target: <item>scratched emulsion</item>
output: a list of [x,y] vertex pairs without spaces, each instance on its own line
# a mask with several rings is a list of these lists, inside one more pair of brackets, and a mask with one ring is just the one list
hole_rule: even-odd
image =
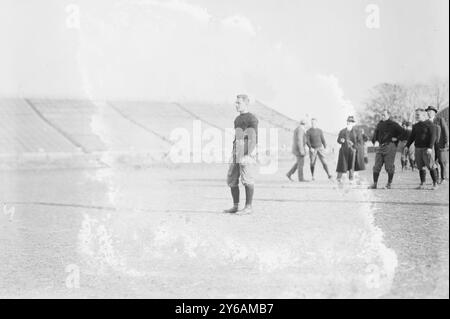
[[[357,185],[340,188],[325,181],[309,186],[297,186],[279,181],[281,172],[270,176],[261,176],[255,202],[255,214],[251,216],[230,216],[222,214],[221,209],[229,205],[228,190],[223,180],[226,165],[199,165],[130,169],[118,163],[107,152],[101,159],[110,167],[86,172],[87,180],[103,185],[105,202],[99,203],[109,210],[85,210],[78,234],[77,251],[86,276],[95,277],[98,283],[111,282],[121,287],[123,296],[205,297],[306,298],[352,298],[379,297],[389,293],[397,264],[396,254],[384,245],[382,231],[374,226],[370,192]],[[109,146],[109,129],[103,127],[100,116],[93,120],[93,131]],[[117,295],[117,291],[113,292],[101,286],[92,285],[88,289],[93,295],[104,296]]]

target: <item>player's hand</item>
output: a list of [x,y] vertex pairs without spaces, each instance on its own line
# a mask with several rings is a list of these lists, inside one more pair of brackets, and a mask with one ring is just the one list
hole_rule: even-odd
[[428,148],[426,152],[427,152],[428,155],[431,155],[433,151],[431,148]]
[[395,137],[392,137],[392,142],[396,142],[399,140]]
[[404,152],[409,152],[409,149],[406,145],[404,148]]
[[345,138],[341,138],[340,141],[342,143],[346,142],[345,141]]
[[350,147],[353,147],[354,143],[353,142],[349,140],[348,143]]

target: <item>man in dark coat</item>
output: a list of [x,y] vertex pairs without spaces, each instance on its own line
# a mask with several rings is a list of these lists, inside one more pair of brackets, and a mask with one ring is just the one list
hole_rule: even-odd
[[405,147],[408,148],[415,142],[415,156],[420,178],[420,184],[416,189],[424,189],[426,180],[426,169],[429,169],[433,182],[433,189],[437,189],[437,179],[435,167],[434,152],[433,150],[436,139],[436,131],[432,123],[428,120],[428,116],[425,110],[421,108],[416,110],[416,118],[417,122],[413,127],[411,134]]
[[293,139],[292,153],[296,156],[297,161],[296,162],[291,169],[286,175],[288,179],[292,181],[292,175],[298,170],[298,178],[299,182],[306,182],[303,175],[304,161],[306,154],[306,131],[305,129],[306,121],[302,120],[301,119],[300,126],[295,129]]
[[449,140],[449,130],[446,122],[444,118],[438,117],[436,115],[438,112],[437,107],[429,106],[426,110],[431,121],[438,127],[439,135],[436,139],[435,148],[435,154],[436,162],[440,169],[440,176],[438,175],[439,180],[439,184],[444,182],[448,180],[447,171],[448,158]]
[[376,189],[380,173],[383,166],[383,164],[388,175],[388,182],[385,188],[390,190],[393,181],[395,170],[395,159],[399,140],[405,136],[406,132],[401,126],[390,118],[390,113],[386,110],[381,113],[381,119],[376,128],[372,140],[374,146],[378,141],[379,145],[376,153],[375,162],[373,169],[373,184],[368,188],[372,189]]
[[353,116],[349,116],[347,120],[347,127],[340,131],[337,141],[341,146],[339,153],[337,166],[336,170],[337,174],[337,181],[342,183],[342,176],[348,172],[349,180],[353,181],[355,171],[365,170],[364,159],[364,143],[362,134],[358,129],[354,127],[356,122]]

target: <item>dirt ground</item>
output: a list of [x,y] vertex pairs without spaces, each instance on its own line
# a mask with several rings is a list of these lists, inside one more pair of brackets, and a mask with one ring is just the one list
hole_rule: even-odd
[[[0,218],[0,297],[63,298],[298,298],[449,298],[449,253],[448,184],[437,190],[414,191],[418,178],[417,172],[397,172],[393,190],[367,190],[371,174],[371,164],[354,185],[346,183],[341,187],[329,181],[318,164],[316,181],[302,184],[289,182],[284,175],[292,163],[283,161],[275,174],[259,174],[255,193],[254,214],[249,216],[229,216],[221,212],[232,203],[225,181],[227,165],[142,165],[133,167],[36,169],[0,171],[0,201],[4,204]],[[335,168],[335,162],[330,159],[330,167]],[[380,184],[386,182],[383,174]]]

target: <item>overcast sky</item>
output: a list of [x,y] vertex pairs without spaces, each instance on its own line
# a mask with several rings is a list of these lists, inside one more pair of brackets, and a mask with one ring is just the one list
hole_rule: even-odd
[[[107,98],[142,98],[164,100],[232,101],[236,93],[246,92],[296,119],[308,114],[324,118],[324,124],[333,125],[336,121],[330,114],[339,114],[339,121],[361,104],[371,86],[381,82],[407,82],[426,81],[435,76],[448,78],[449,36],[448,0],[249,0],[78,0],[44,0],[38,1],[16,0],[1,0],[0,5],[0,95],[13,96],[45,96]],[[368,28],[367,23],[368,16],[375,17],[376,13],[368,4],[375,4],[379,10],[379,28]]]

